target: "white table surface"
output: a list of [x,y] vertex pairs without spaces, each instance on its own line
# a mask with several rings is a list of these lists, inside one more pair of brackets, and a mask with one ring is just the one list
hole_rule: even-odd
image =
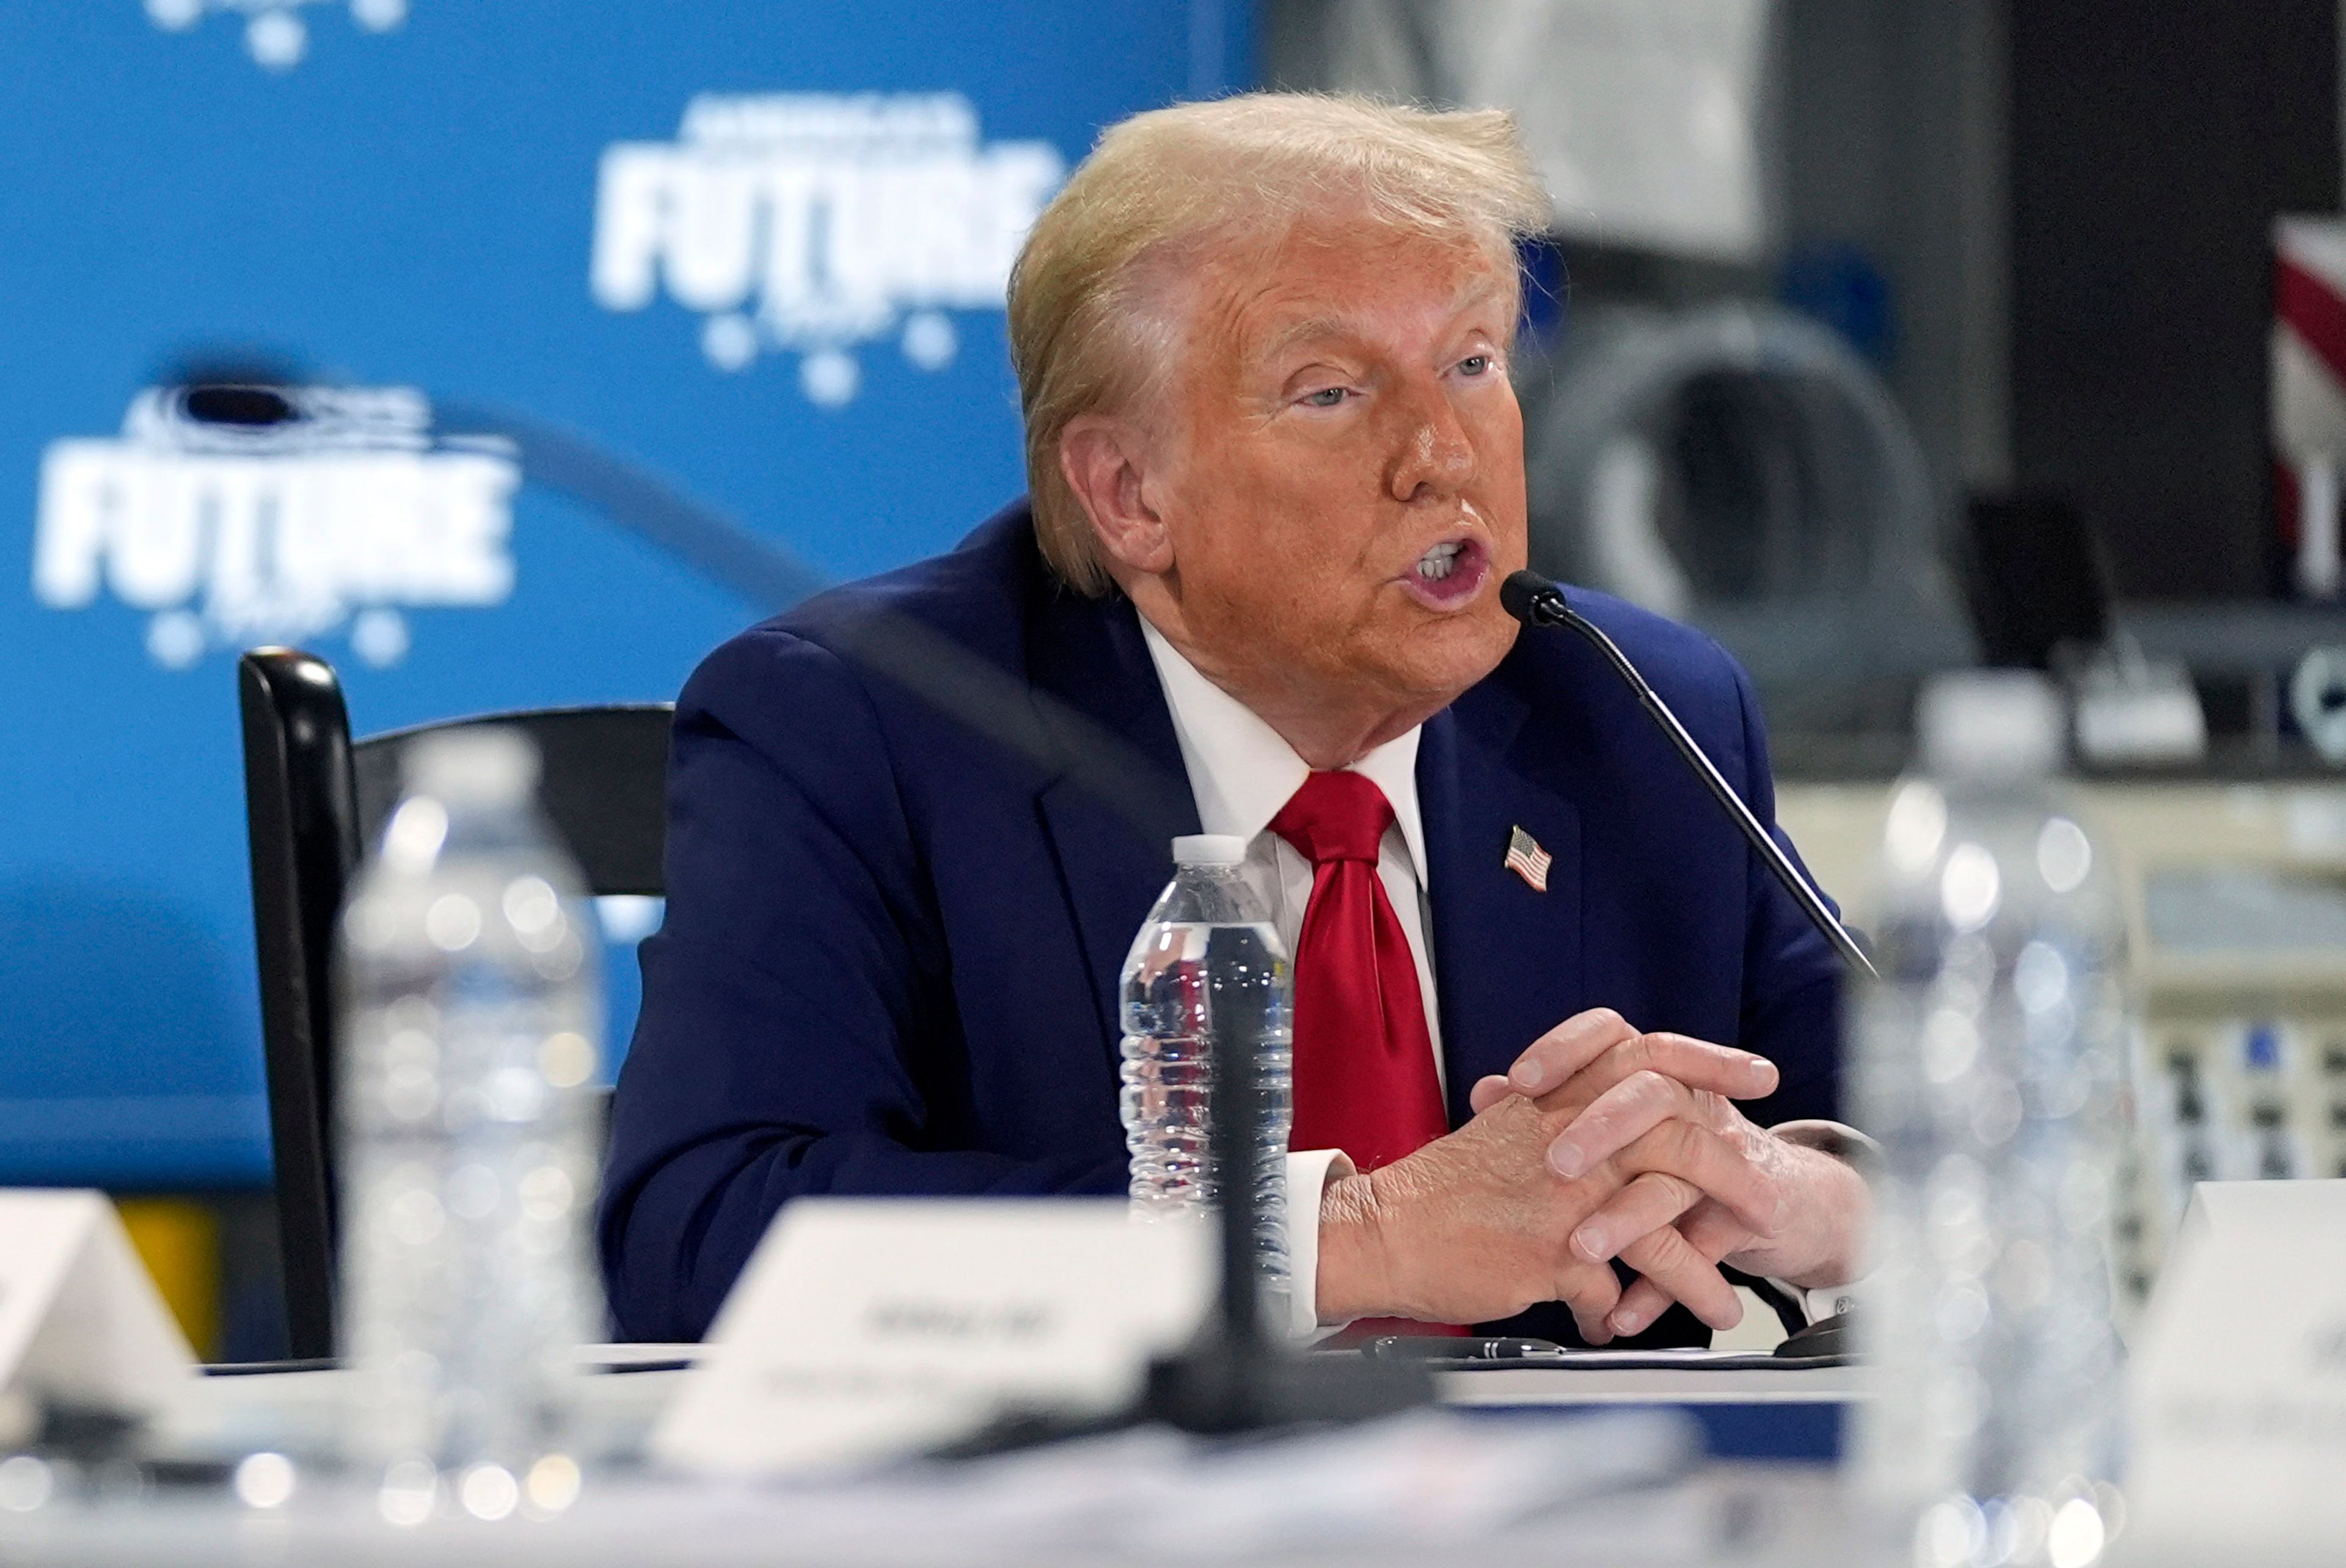
[[[1443,1403],[1463,1407],[1573,1407],[1644,1404],[1755,1404],[1835,1402],[1858,1397],[1858,1369],[1850,1367],[1729,1369],[1690,1365],[1684,1369],[1617,1369],[1592,1360],[1571,1368],[1493,1367],[1438,1374],[1437,1390]],[[324,1451],[331,1448],[342,1373],[320,1370],[197,1379],[160,1425],[160,1441],[174,1452],[241,1452],[267,1447],[293,1451]],[[601,1451],[634,1451],[686,1374],[669,1369],[604,1373],[583,1380],[580,1409],[589,1431],[586,1441]],[[592,1346],[581,1359],[612,1366],[690,1360],[699,1348],[688,1345]]]
[[[50,1505],[26,1514],[0,1513],[0,1568],[162,1563],[199,1568],[536,1565],[798,1563],[1015,1563],[1020,1568],[1108,1562],[1342,1563],[1349,1567],[1459,1561],[1491,1565],[1739,1563],[1755,1568],[1854,1562],[1830,1471],[1811,1466],[1703,1465],[1667,1484],[1580,1502],[1466,1543],[1435,1526],[1329,1542],[1287,1539],[1274,1552],[1199,1553],[1178,1531],[1076,1532],[1063,1516],[1082,1473],[1066,1458],[1030,1461],[1066,1471],[1044,1474],[1004,1460],[842,1486],[712,1484],[620,1464],[594,1474],[576,1505],[555,1521],[445,1522],[401,1530],[375,1517],[369,1495],[329,1479],[310,1461],[332,1451],[342,1374],[316,1370],[196,1379],[156,1432],[160,1448],[187,1456],[229,1456],[266,1448],[295,1456],[303,1482],[280,1510],[243,1508],[219,1486],[140,1492],[128,1480],[66,1481]],[[1847,1398],[1846,1372],[1506,1369],[1443,1374],[1444,1402],[1471,1406],[1563,1407],[1693,1401],[1770,1402]],[[581,1379],[581,1451],[633,1452],[685,1373],[668,1369],[598,1373]],[[587,1360],[656,1361],[689,1357],[691,1347],[625,1347],[591,1349]],[[1020,1527],[1025,1513],[1050,1522],[1033,1531]]]
[[374,1515],[366,1497],[314,1484],[268,1513],[241,1507],[220,1492],[53,1504],[33,1514],[0,1514],[0,1561],[14,1568],[636,1568],[669,1563],[709,1568],[766,1563],[847,1568],[1050,1568],[1117,1563],[1184,1568],[1246,1568],[1253,1563],[1357,1568],[1471,1563],[1476,1568],[1683,1568],[1717,1563],[1746,1568],[1855,1568],[1878,1557],[1853,1550],[1835,1481],[1822,1467],[1707,1466],[1671,1484],[1583,1502],[1496,1531],[1455,1532],[1432,1521],[1410,1530],[1286,1535],[1270,1543],[1200,1550],[1181,1524],[1174,1480],[1143,1529],[1071,1529],[1063,1517],[1068,1501],[1045,1505],[1027,1489],[1005,1488],[992,1501],[982,1461],[945,1479],[908,1478],[889,1488],[753,1487],[676,1481],[641,1473],[594,1478],[574,1508],[552,1522],[440,1520],[418,1528],[392,1527]]
[[[1443,1403],[1464,1407],[1572,1407],[1635,1404],[1751,1404],[1837,1402],[1860,1397],[1860,1373],[1852,1367],[1744,1369],[1705,1367],[1691,1359],[1685,1369],[1615,1368],[1594,1355],[1567,1367],[1489,1367],[1438,1374],[1437,1390]],[[159,1429],[168,1448],[202,1451],[248,1451],[257,1447],[322,1448],[330,1444],[342,1375],[331,1369],[196,1378]],[[668,1365],[695,1359],[699,1346],[638,1344],[587,1347],[580,1352],[583,1362],[609,1366],[646,1366],[653,1369],[608,1372],[585,1380],[581,1407],[602,1441],[619,1450],[635,1448],[684,1375]]]
[[[1899,1543],[1862,1541],[1833,1470],[1818,1465],[1702,1462],[1654,1484],[1569,1502],[1502,1527],[1460,1532],[1426,1519],[1366,1533],[1356,1521],[1327,1532],[1204,1549],[1184,1535],[1183,1466],[1167,1462],[1164,1481],[1133,1490],[1134,1472],[1154,1468],[1147,1453],[1089,1472],[1076,1447],[841,1482],[717,1483],[619,1463],[592,1472],[577,1504],[553,1521],[438,1520],[416,1529],[385,1524],[366,1491],[327,1475],[309,1457],[331,1452],[342,1377],[332,1370],[197,1379],[158,1431],[167,1447],[192,1456],[273,1449],[297,1456],[301,1483],[281,1509],[245,1508],[221,1485],[167,1489],[103,1473],[64,1479],[49,1505],[24,1514],[0,1511],[0,1568],[630,1568],[674,1563],[706,1568],[781,1563],[814,1568],[1042,1568],[1112,1563],[1190,1568],[1245,1568],[1271,1563],[1334,1568],[1470,1563],[1475,1568],[1858,1568],[1906,1559]],[[1668,1420],[1600,1414],[1619,1405],[1842,1402],[1856,1391],[1850,1369],[1631,1369],[1583,1365],[1566,1369],[1496,1369],[1442,1375],[1443,1402],[1472,1407],[1545,1407],[1601,1420]],[[634,1450],[685,1374],[674,1369],[597,1374],[582,1380],[582,1430],[614,1452]],[[2188,1568],[2147,1539],[2119,1541],[2103,1568]],[[1142,1497],[1153,1511],[1142,1523],[1100,1516],[1089,1489],[1103,1476],[1118,1483],[1103,1495]],[[659,1361],[688,1355],[688,1348],[649,1347],[593,1358]],[[1272,1491],[1297,1459],[1261,1452]]]

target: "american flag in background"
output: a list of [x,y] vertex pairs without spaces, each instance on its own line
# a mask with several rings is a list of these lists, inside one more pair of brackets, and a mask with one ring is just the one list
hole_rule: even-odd
[[1546,892],[1546,876],[1553,859],[1521,826],[1514,826],[1503,864],[1517,874],[1536,891]]

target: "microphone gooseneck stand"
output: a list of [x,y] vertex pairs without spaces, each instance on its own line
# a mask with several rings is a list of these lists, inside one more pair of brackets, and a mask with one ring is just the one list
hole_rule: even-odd
[[[1879,972],[1815,888],[1800,873],[1783,849],[1770,836],[1642,673],[1606,632],[1572,608],[1560,585],[1526,569],[1512,573],[1501,585],[1502,606],[1528,628],[1561,626],[1592,644],[1631,691],[1684,760],[1853,975],[1876,982]],[[1844,1311],[1800,1329],[1788,1347],[1805,1335],[1810,1344],[1833,1346],[1835,1354],[1855,1314]]]
[[1625,684],[1799,907],[1853,973],[1878,979],[1873,965],[1822,898],[1760,822],[1655,689],[1606,633],[1572,608],[1560,586],[1528,569],[1511,574],[1500,586],[1503,606],[1527,627],[1559,626],[1571,630],[1593,645]]

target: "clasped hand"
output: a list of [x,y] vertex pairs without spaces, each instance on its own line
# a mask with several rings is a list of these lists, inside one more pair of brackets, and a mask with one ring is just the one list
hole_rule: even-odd
[[[1866,1205],[1862,1178],[1837,1159],[1755,1126],[1733,1104],[1775,1092],[1777,1069],[1761,1056],[1672,1033],[1642,1034],[1608,1009],[1568,1019],[1528,1048],[1504,1076],[1484,1077],[1471,1090],[1471,1122],[1394,1165],[1332,1182],[1322,1197],[1320,1306],[1322,1321],[1393,1313],[1429,1321],[1475,1322],[1503,1319],[1542,1300],[1565,1301],[1589,1344],[1644,1330],[1675,1300],[1715,1329],[1735,1326],[1742,1308],[1719,1263],[1810,1285],[1847,1278],[1853,1233]],[[1610,1262],[1617,1257],[1637,1275],[1625,1291]]]

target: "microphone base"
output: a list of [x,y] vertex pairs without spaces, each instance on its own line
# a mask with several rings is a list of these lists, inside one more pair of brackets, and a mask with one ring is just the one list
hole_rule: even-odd
[[1375,1359],[1358,1352],[1299,1353],[1268,1346],[1236,1348],[1221,1342],[1207,1342],[1151,1364],[1139,1410],[1140,1418],[1198,1434],[1228,1434],[1312,1424],[1342,1424],[1374,1419],[1432,1403],[1435,1395],[1433,1378],[1424,1366]]

